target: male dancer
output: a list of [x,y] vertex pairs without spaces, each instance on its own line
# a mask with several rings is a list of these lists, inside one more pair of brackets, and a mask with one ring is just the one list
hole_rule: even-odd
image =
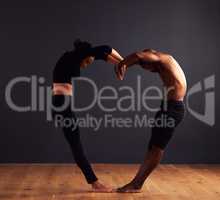
[[[164,126],[160,127],[155,125],[152,129],[152,133],[147,152],[143,163],[140,167],[135,177],[129,183],[124,186],[117,189],[117,192],[140,192],[141,189],[146,179],[157,166],[162,158],[165,148],[172,137],[176,126],[181,122],[184,116],[184,105],[183,101],[186,91],[187,85],[185,76],[183,71],[180,66],[174,58],[170,55],[153,50],[147,49],[142,51],[132,54],[127,57],[116,66],[116,75],[121,81],[124,77],[126,70],[130,67],[136,64],[140,65],[144,69],[153,72],[158,73],[163,83],[166,88],[167,92],[166,100],[163,100],[161,106],[160,111],[158,111],[155,117],[155,121],[159,119],[164,120]],[[167,126],[167,120],[173,119],[173,126]]]

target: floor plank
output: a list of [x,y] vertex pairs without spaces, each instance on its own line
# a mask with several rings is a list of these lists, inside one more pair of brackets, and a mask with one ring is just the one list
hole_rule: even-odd
[[[66,200],[70,199],[79,200],[95,200],[93,199],[102,200],[134,200],[139,199],[158,200],[184,200],[188,199],[197,200],[220,200],[220,165],[160,165],[149,178],[144,185],[142,193],[138,194],[122,194],[114,193],[98,194],[90,192],[90,186],[85,181],[79,169],[73,164],[0,164],[0,200],[19,200],[23,199],[28,200]],[[116,187],[121,186],[131,180],[138,169],[138,165],[114,164],[94,164],[94,168],[99,178],[107,184]]]

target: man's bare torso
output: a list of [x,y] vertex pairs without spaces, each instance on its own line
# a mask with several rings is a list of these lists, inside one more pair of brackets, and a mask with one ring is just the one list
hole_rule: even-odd
[[167,99],[179,100],[183,100],[184,97],[186,92],[187,86],[185,75],[182,69],[175,59],[171,56],[158,52],[153,52],[158,55],[162,58],[160,62],[143,62],[142,67],[147,70],[158,73],[163,83],[166,88],[167,94],[166,92]]

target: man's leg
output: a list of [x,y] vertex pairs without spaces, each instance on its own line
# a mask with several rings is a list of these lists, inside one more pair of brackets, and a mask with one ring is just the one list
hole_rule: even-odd
[[[126,185],[122,187],[117,189],[117,192],[139,192],[148,176],[150,175],[153,170],[157,167],[161,160],[166,146],[171,138],[175,127],[169,128],[157,126],[159,127],[155,126],[152,128],[152,132],[147,153],[146,153],[144,161],[140,167],[136,175],[132,181]],[[163,120],[161,119],[166,119],[168,118],[164,117],[165,113],[163,111],[159,111],[156,115],[155,117],[155,121],[158,119]]]
[[146,153],[145,158],[143,163],[140,167],[136,175],[132,181],[126,185],[120,188],[118,188],[117,192],[140,192],[140,190],[142,187],[142,186],[147,178],[156,167],[157,167],[161,160],[164,151],[158,147],[154,146],[153,146],[151,150],[150,150]]
[[140,167],[135,177],[132,181],[132,182],[136,187],[140,189],[144,183],[147,178],[151,173],[158,165],[160,162],[163,155],[164,150],[161,149],[161,148],[154,146],[146,153],[146,155],[144,161],[144,162]]
[[[164,122],[163,126],[154,126],[152,129],[152,133],[149,145],[149,149],[145,157],[144,162],[139,169],[134,179],[128,184],[122,187],[117,190],[119,192],[139,192],[146,179],[157,166],[159,164],[164,152],[164,150],[171,139],[173,135],[175,128],[182,120],[184,116],[185,109],[184,104],[182,101],[172,101],[168,102],[168,109],[166,110],[160,109],[162,110],[158,112],[155,117],[155,121],[158,119],[163,122]],[[169,124],[172,120],[173,123]]]

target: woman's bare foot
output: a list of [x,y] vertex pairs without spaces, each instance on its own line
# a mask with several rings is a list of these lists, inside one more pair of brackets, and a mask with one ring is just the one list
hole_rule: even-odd
[[133,183],[129,183],[125,185],[124,186],[117,189],[116,192],[121,193],[140,193],[141,191],[141,187],[138,187],[133,184]]
[[105,185],[101,183],[97,180],[96,182],[92,183],[92,192],[101,193],[109,193],[113,192],[113,189],[111,187],[107,186],[105,186]]

